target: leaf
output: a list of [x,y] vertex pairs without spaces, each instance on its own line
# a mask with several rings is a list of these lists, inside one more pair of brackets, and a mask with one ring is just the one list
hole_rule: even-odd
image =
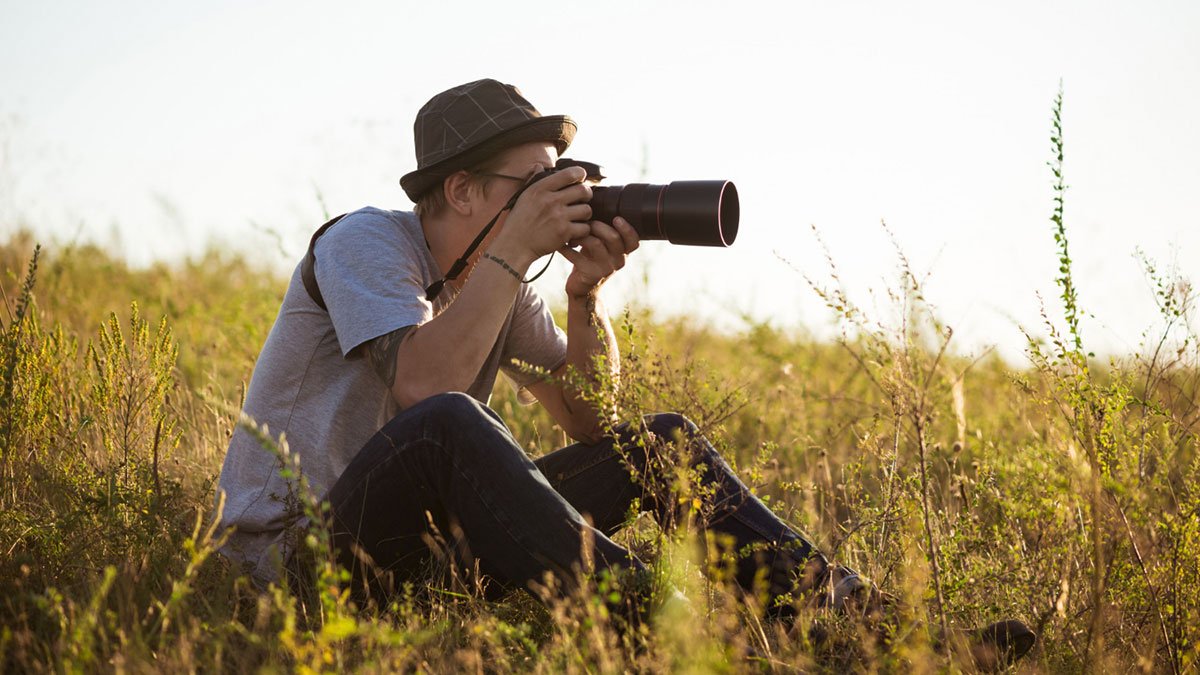
[[335,616],[329,618],[326,622],[321,631],[321,637],[330,640],[336,641],[344,639],[354,635],[357,631],[357,625],[355,620],[346,616]]

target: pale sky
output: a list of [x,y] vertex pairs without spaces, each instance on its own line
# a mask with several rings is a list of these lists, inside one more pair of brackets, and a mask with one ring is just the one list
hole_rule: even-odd
[[[831,319],[800,274],[824,279],[825,267],[811,228],[819,229],[853,296],[879,317],[888,313],[882,291],[895,282],[896,257],[883,220],[919,272],[930,272],[925,293],[956,332],[955,346],[964,353],[995,345],[1012,358],[1022,354],[1021,325],[1040,333],[1037,293],[1057,312],[1049,160],[1049,112],[1061,78],[1065,91],[1067,222],[1089,347],[1099,352],[1130,352],[1155,318],[1152,298],[1134,248],[1196,280],[1200,268],[1200,2],[819,3],[815,2],[341,2],[19,2],[0,0],[0,236],[24,223],[48,243],[81,238],[111,244],[136,263],[194,254],[216,241],[290,272],[323,217],[318,194],[333,214],[368,205],[407,210],[397,179],[414,167],[411,124],[417,109],[437,91],[485,76],[516,84],[543,113],[573,115],[581,128],[568,155],[602,163],[612,183],[727,178],[737,183],[743,205],[740,235],[732,249],[714,250],[646,243],[606,293],[615,307],[637,296],[667,314],[686,314],[735,330],[750,319],[830,335]],[[559,301],[567,264],[560,260],[539,287],[551,302]]]

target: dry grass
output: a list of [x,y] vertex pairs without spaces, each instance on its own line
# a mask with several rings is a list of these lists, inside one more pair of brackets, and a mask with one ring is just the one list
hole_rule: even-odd
[[[890,319],[867,316],[839,288],[835,266],[811,282],[846,328],[841,340],[821,344],[761,324],[732,336],[636,312],[619,322],[625,373],[621,389],[601,385],[593,394],[630,417],[652,410],[681,410],[701,427],[763,498],[837,557],[907,601],[898,637],[882,646],[845,618],[803,611],[800,625],[821,621],[834,639],[818,646],[758,620],[753,601],[740,603],[718,577],[700,573],[723,562],[697,560],[689,536],[667,537],[643,518],[632,522],[622,541],[654,560],[657,579],[688,594],[694,611],[669,606],[650,629],[619,635],[595,590],[541,604],[523,593],[492,604],[471,593],[469,585],[433,591],[416,584],[372,612],[351,607],[336,570],[324,565],[319,603],[304,607],[283,587],[261,594],[214,555],[213,487],[249,374],[284,290],[283,281],[240,259],[211,254],[187,265],[136,270],[94,247],[57,248],[36,259],[29,235],[18,235],[0,248],[4,302],[0,346],[0,669],[13,672],[230,670],[506,672],[955,670],[962,663],[930,646],[936,626],[974,626],[1005,615],[1025,620],[1042,636],[1040,645],[1021,667],[1031,671],[1195,672],[1200,662],[1200,405],[1200,358],[1191,285],[1146,263],[1162,319],[1138,354],[1101,362],[1085,352],[1059,201],[1054,229],[1059,248],[1064,326],[1048,319],[1051,341],[1030,341],[1028,366],[954,355],[951,330],[937,321],[901,254]],[[519,407],[506,387],[498,387],[492,403],[533,455],[560,445],[563,436],[542,410]]]

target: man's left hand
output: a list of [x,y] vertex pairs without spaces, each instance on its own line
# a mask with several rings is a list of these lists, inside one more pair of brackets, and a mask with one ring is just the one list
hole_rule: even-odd
[[639,247],[639,238],[633,227],[624,218],[616,217],[611,225],[600,221],[591,221],[589,234],[560,248],[559,252],[573,264],[573,269],[567,278],[565,290],[569,297],[585,297],[600,286],[616,271],[624,267],[627,256]]

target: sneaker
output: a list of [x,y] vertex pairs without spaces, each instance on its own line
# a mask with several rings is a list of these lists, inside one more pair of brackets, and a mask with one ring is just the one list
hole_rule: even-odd
[[[891,638],[888,623],[889,614],[896,608],[897,599],[883,592],[848,567],[836,566],[831,569],[819,601],[820,605],[837,613],[855,617],[876,632],[881,642],[886,643]],[[1009,618],[974,630],[957,630],[952,632],[977,670],[984,672],[996,672],[1004,669],[1029,653],[1036,643],[1036,634],[1022,622]],[[823,627],[818,621],[810,626],[809,641],[819,645],[827,635]],[[939,638],[935,643],[935,648],[942,649],[945,641]]]
[[854,569],[839,565],[830,569],[824,588],[818,601],[818,605],[838,613],[856,617],[862,621],[877,624],[886,618],[889,609],[897,604],[897,600],[860,576]]
[[966,631],[963,636],[972,662],[977,669],[984,672],[999,672],[1030,652],[1036,642],[1036,634],[1023,623],[1017,620],[1010,619],[997,622],[973,631]]

